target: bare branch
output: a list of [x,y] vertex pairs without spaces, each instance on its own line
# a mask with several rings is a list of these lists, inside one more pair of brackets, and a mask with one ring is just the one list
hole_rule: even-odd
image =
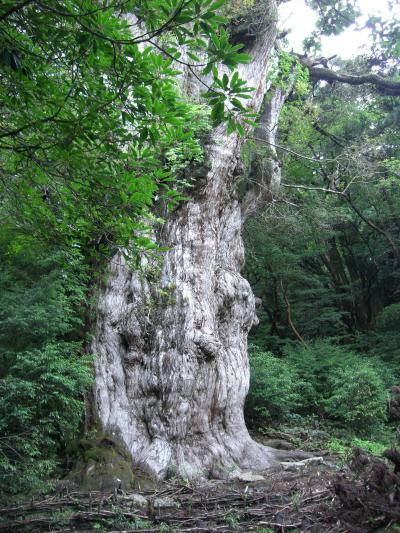
[[400,260],[400,250],[394,241],[391,235],[384,229],[377,225],[369,219],[365,217],[361,210],[355,205],[348,193],[345,197],[349,205],[358,216],[370,227],[382,235],[387,241],[392,248],[397,260]]
[[310,58],[297,55],[300,63],[309,70],[311,80],[317,81],[321,80],[329,82],[339,82],[354,85],[370,84],[375,86],[381,93],[392,96],[400,96],[400,82],[392,79],[388,79],[373,73],[368,73],[361,75],[353,75],[334,71],[325,67],[315,67],[311,58]]
[[312,186],[298,185],[285,183],[281,182],[281,187],[294,188],[308,190],[312,190],[339,195],[344,195],[346,191],[341,191],[333,189],[329,189],[322,187]]
[[257,138],[259,137],[254,137],[253,139],[259,142],[263,142],[272,146],[275,148],[277,148],[287,152],[297,157],[314,162],[318,163],[325,162],[332,162],[336,160],[332,159],[327,159],[321,160],[317,159],[307,156],[303,155],[288,148],[274,143],[265,139]]

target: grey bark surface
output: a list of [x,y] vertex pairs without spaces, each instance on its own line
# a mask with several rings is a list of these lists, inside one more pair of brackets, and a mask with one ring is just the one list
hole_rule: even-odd
[[[92,348],[95,358],[94,414],[101,429],[121,441],[132,454],[134,462],[153,475],[161,479],[174,472],[187,477],[227,477],[236,469],[263,470],[275,464],[278,453],[253,441],[244,425],[243,406],[249,383],[249,369],[247,351],[247,334],[256,321],[254,298],[249,284],[240,274],[245,259],[241,235],[242,219],[241,208],[235,192],[235,170],[243,141],[237,134],[227,136],[223,125],[213,131],[207,150],[207,157],[211,168],[194,186],[191,200],[183,204],[169,216],[157,237],[158,243],[168,247],[158,279],[149,280],[149,276],[131,270],[122,255],[115,256],[109,266],[110,275],[98,294],[97,317]],[[259,111],[264,96],[267,64],[276,35],[275,20],[276,6],[274,0],[269,0],[264,4],[271,14],[271,24],[251,46],[252,64],[240,66],[240,73],[254,89],[251,104],[252,109]]]
[[260,116],[259,125],[254,134],[254,140],[258,143],[262,143],[264,153],[256,152],[256,156],[252,161],[249,180],[252,184],[242,202],[242,211],[243,219],[255,214],[265,204],[274,200],[274,197],[279,189],[281,181],[281,168],[275,146],[279,118],[281,111],[286,99],[292,88],[294,80],[288,82],[286,90],[277,87],[271,88],[267,96],[263,111]]

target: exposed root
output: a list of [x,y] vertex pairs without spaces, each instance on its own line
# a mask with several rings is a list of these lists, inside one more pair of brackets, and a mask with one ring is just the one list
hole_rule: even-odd
[[274,457],[281,462],[286,461],[296,460],[300,461],[314,458],[315,454],[307,452],[300,450],[274,450]]
[[[382,460],[371,456],[356,448],[350,464],[351,469],[334,465],[331,458],[309,457],[300,461],[285,463],[292,468],[269,469],[263,476],[249,475],[224,481],[195,481],[182,483],[182,479],[177,478],[152,489],[143,490],[139,493],[125,493],[121,491],[84,493],[67,491],[39,500],[7,506],[0,509],[0,531],[33,532],[52,530],[62,531],[87,532],[101,527],[106,531],[141,532],[145,526],[147,531],[159,533],[169,527],[177,533],[196,532],[217,532],[226,533],[234,531],[247,532],[267,528],[280,533],[294,529],[315,533],[369,533],[400,520],[400,477]],[[396,449],[384,455],[397,457]],[[300,456],[295,452],[288,455],[292,459]]]

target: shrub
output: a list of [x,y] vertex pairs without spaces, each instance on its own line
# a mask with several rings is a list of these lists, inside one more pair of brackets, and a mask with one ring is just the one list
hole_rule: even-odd
[[309,384],[308,396],[302,397],[302,411],[311,412],[316,409],[319,415],[339,422],[346,426],[359,432],[370,430],[374,426],[384,421],[386,417],[387,401],[387,394],[382,376],[384,372],[380,361],[371,362],[351,351],[345,346],[338,346],[326,340],[320,340],[306,347],[289,345],[285,351],[288,363],[294,366],[302,379]]
[[250,388],[245,407],[247,417],[251,422],[260,424],[283,419],[295,410],[300,401],[300,397],[297,391],[299,379],[297,375],[287,362],[276,357],[271,352],[264,352],[252,345],[249,350],[250,354],[250,365],[251,371]]
[[353,447],[357,447],[366,451],[370,454],[378,456],[382,456],[384,451],[390,446],[388,443],[377,442],[368,440],[364,440],[353,436],[352,440],[346,439],[333,438],[327,443],[327,447],[330,452],[348,456],[351,456]]
[[358,447],[363,449],[369,453],[373,455],[379,456],[383,456],[383,452],[390,446],[386,443],[378,442],[366,440],[363,440],[359,438],[354,437],[351,441],[351,447]]
[[400,303],[396,303],[388,306],[383,309],[380,313],[377,318],[377,330],[380,332],[387,332],[389,331],[398,332],[400,325]]
[[327,340],[318,340],[313,343],[306,346],[295,343],[287,344],[284,350],[285,358],[291,366],[293,366],[304,380],[311,385],[314,393],[319,396],[326,391],[330,376],[339,368],[345,367],[349,365],[351,361],[358,357],[358,356],[348,350],[348,348],[336,345]]
[[376,330],[367,334],[362,337],[366,349],[370,352],[372,356],[377,357],[384,361],[387,372],[387,376],[385,379],[388,385],[397,385],[400,377],[400,367],[399,363],[400,347],[400,303],[386,306],[377,317]]
[[356,432],[363,433],[370,430],[386,420],[388,395],[383,382],[376,370],[368,362],[355,360],[350,366],[336,369],[329,378],[328,393],[323,401],[324,409],[328,417],[339,421],[355,430]]
[[246,404],[246,414],[249,421],[265,424],[299,414],[303,416],[318,416],[340,424],[344,427],[361,434],[372,430],[386,420],[387,404],[388,397],[383,379],[385,370],[379,360],[372,362],[353,352],[346,347],[337,345],[325,340],[320,340],[307,346],[291,343],[284,348],[284,358],[277,358],[269,352],[264,352],[253,346],[250,351],[250,360],[251,374],[249,395]]
[[17,246],[11,239],[9,243],[0,243],[0,467],[0,492],[13,493],[45,488],[45,482],[54,471],[58,458],[58,454],[68,440],[77,432],[83,412],[83,393],[91,381],[90,365],[88,359],[81,356],[82,344],[80,331],[82,320],[78,311],[82,306],[84,287],[79,259],[71,254],[47,253],[28,242],[24,247]]
[[78,429],[83,410],[82,394],[90,382],[90,375],[88,361],[77,356],[78,345],[62,342],[43,346],[42,350],[34,350],[16,354],[6,376],[0,380],[0,434],[2,435],[0,443],[0,484],[3,491],[12,492],[28,491],[40,486],[54,472],[60,443],[70,438]]

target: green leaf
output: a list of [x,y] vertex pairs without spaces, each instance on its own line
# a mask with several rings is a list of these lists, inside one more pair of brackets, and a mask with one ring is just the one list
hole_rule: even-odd
[[212,109],[211,116],[212,120],[216,123],[218,123],[222,121],[224,117],[224,102],[220,101],[214,105]]

